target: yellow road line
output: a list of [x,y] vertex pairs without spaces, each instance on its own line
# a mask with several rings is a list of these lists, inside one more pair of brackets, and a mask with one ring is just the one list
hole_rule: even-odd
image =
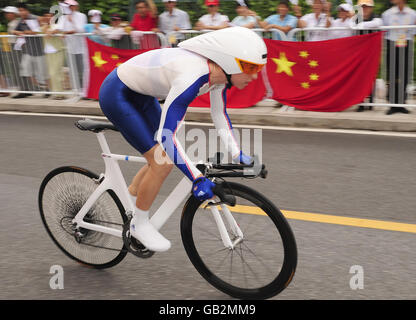
[[[395,222],[376,220],[358,218],[312,213],[282,210],[283,215],[288,219],[292,219],[306,221],[341,225],[374,229],[412,233],[416,233],[416,224],[399,223]],[[241,213],[260,215],[265,215],[262,209],[257,207],[240,205],[236,205],[235,207],[230,207],[231,211]]]

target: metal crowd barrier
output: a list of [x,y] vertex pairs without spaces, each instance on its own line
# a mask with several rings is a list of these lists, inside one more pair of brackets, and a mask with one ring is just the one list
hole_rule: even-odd
[[60,34],[50,35],[42,34],[19,36],[4,34],[0,34],[0,93],[42,94],[46,96],[73,96],[76,100],[85,95],[84,85],[87,81],[88,60],[87,53],[86,37],[112,47],[124,49],[152,49],[170,46],[162,33],[144,32],[131,32],[129,36],[127,32],[119,37],[111,37],[89,33],[65,35]]

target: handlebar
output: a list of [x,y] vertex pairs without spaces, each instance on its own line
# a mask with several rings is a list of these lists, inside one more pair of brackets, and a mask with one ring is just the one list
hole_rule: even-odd
[[235,206],[236,204],[236,200],[234,196],[229,194],[226,194],[223,187],[223,183],[222,182],[217,184],[216,185],[213,189],[214,194],[218,196],[220,198],[221,202],[225,203],[231,206]]
[[253,158],[254,161],[249,165],[233,163],[221,164],[220,162],[223,157],[223,153],[217,153],[215,157],[207,160],[210,162],[203,164],[198,164],[197,167],[207,178],[221,177],[232,177],[251,178],[255,178],[260,177],[264,179],[267,177],[268,172],[265,167],[265,165],[260,163],[258,156],[256,154]]

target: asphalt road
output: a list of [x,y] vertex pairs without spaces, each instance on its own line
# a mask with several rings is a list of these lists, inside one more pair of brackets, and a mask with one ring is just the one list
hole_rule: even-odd
[[[104,168],[95,134],[78,131],[73,125],[74,118],[43,117],[0,114],[0,299],[229,299],[229,297],[210,286],[197,272],[189,261],[181,243],[179,228],[180,209],[163,228],[162,233],[172,241],[172,249],[165,253],[155,254],[151,259],[143,260],[130,255],[114,268],[99,270],[85,268],[66,257],[50,240],[41,222],[37,201],[39,187],[46,174],[54,168],[65,165],[82,166],[100,174]],[[416,224],[416,169],[415,138],[311,132],[263,130],[263,159],[269,170],[269,178],[245,182],[264,194],[283,210],[288,210]],[[298,249],[298,264],[296,274],[290,286],[273,299],[416,299],[416,235],[412,233],[388,231],[289,219],[290,224],[296,237]],[[108,133],[107,138],[113,152],[123,154],[137,154],[117,133]],[[52,276],[49,272],[52,265],[61,265],[64,271],[64,290],[52,290],[48,284]],[[350,286],[351,277],[350,268],[355,265],[361,266],[364,272],[364,289],[352,290]],[[164,186],[155,204],[160,203],[181,178],[181,174],[176,168]],[[128,181],[138,169],[133,163],[120,166]]]

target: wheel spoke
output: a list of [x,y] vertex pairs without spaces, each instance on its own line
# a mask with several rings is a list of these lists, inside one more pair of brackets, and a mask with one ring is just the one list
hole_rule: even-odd
[[228,248],[224,247],[226,248],[222,248],[210,253],[207,255],[205,256],[208,257],[209,257],[213,255],[222,251],[229,250],[229,248]]
[[212,236],[217,239],[217,240],[222,241],[217,235],[212,232],[209,231],[205,229],[202,229],[201,227],[197,227],[195,228],[199,231],[201,231],[207,234]]
[[240,256],[243,263],[243,264],[247,265],[248,268],[253,274],[257,279],[258,280],[260,280],[258,276],[246,261],[243,256],[242,248],[241,247],[241,243],[239,247],[240,249],[240,254],[237,249],[236,251]]
[[[223,266],[223,262],[224,262],[227,257],[228,259],[229,254],[230,256],[230,251],[232,250],[228,251],[227,255],[221,260],[219,264],[215,265],[218,267],[218,266]],[[221,267],[218,269],[218,271],[221,270]],[[224,248],[227,249],[229,248]]]
[[264,263],[262,259],[255,254],[243,241],[242,243],[252,255],[254,255],[257,260],[271,273],[273,273],[273,271],[267,266],[268,265]]

